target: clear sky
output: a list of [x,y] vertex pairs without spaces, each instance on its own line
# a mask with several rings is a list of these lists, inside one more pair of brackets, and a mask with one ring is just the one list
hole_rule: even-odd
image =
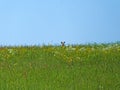
[[23,45],[46,44],[58,44],[62,41],[66,41],[66,43],[72,44],[91,43],[95,42],[99,43],[99,42],[103,43],[120,41],[120,0],[0,0],[0,45]]

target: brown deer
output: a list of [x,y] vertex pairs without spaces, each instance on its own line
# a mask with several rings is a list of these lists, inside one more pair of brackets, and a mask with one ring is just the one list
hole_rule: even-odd
[[63,42],[61,42],[61,46],[64,47],[65,45],[65,41]]

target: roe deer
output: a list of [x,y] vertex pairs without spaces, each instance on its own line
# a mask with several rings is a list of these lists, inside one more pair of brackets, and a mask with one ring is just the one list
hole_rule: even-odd
[[62,47],[66,46],[65,45],[65,41],[63,42],[61,42]]

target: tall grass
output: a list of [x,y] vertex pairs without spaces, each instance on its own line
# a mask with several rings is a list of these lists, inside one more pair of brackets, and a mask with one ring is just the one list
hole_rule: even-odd
[[50,46],[52,45],[44,46],[29,46],[9,47],[1,47],[0,50],[0,90],[120,90],[120,43],[111,43],[107,44],[97,44],[77,45],[71,45],[63,47],[59,46]]

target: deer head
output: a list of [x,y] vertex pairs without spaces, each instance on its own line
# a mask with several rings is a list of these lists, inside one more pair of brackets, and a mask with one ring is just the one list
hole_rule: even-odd
[[65,46],[65,41],[60,43],[62,44],[60,45]]

